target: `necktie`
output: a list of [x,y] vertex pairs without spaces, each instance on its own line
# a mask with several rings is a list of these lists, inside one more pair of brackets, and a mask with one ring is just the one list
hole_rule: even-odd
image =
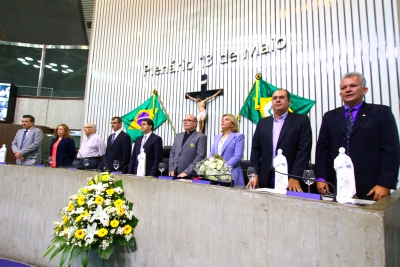
[[352,111],[354,110],[353,108],[349,108],[348,111],[348,115],[346,123],[346,141],[347,139],[346,154],[349,155],[350,155],[350,137],[352,130],[354,122],[353,121],[353,116]]
[[116,133],[113,133],[112,135],[111,144],[113,144],[113,141],[114,143]]
[[22,149],[26,136],[26,135],[28,131],[26,130],[25,130],[21,141],[20,148],[21,149]]
[[146,141],[146,135],[144,135],[141,143],[141,147],[142,149]]

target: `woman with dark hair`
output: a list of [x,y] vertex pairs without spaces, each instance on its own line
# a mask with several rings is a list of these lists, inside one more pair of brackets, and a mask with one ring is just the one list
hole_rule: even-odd
[[244,186],[244,179],[240,163],[242,159],[244,150],[244,135],[239,132],[238,122],[234,115],[230,114],[225,114],[222,118],[221,125],[221,129],[222,134],[216,135],[210,153],[209,157],[213,157],[213,154],[218,154],[225,160],[227,165],[232,167],[232,171],[231,171],[234,182],[234,186]]
[[50,155],[53,159],[50,165],[52,168],[71,165],[75,157],[76,153],[75,144],[74,140],[70,136],[70,131],[67,125],[63,124],[59,124],[54,131],[54,137],[51,142],[50,147]]

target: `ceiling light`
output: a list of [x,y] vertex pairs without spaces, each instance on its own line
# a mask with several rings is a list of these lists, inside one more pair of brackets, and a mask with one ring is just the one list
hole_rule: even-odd
[[49,65],[45,65],[46,68],[48,68],[52,69],[53,67]]
[[35,64],[33,66],[36,68],[40,68],[40,66]]
[[71,69],[67,69],[68,72],[73,72],[73,70]]
[[64,73],[70,73],[68,71],[64,70],[61,71]]
[[53,68],[50,70],[57,72],[58,70]]
[[50,63],[48,64],[55,67],[58,66],[57,64],[53,63]]
[[37,60],[38,63],[41,63],[41,60]]
[[31,65],[27,62],[20,62],[25,65]]
[[24,62],[26,60],[22,58],[18,58],[16,59],[22,62]]
[[33,61],[33,58],[29,57],[25,57],[25,59],[29,61]]
[[61,65],[61,67],[65,68],[69,68],[68,67],[67,65]]

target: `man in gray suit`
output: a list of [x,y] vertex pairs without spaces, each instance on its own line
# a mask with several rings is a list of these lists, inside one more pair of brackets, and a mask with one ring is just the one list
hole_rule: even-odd
[[195,116],[191,115],[187,115],[183,121],[183,125],[185,132],[179,133],[175,138],[174,143],[170,152],[169,163],[169,175],[172,176],[185,177],[193,175],[193,170],[197,163],[205,158],[206,154],[206,144],[207,140],[205,135],[196,131],[197,124],[197,120]]
[[23,165],[35,165],[40,163],[41,159],[41,144],[43,137],[43,133],[41,129],[34,127],[35,118],[30,115],[23,115],[22,121],[22,125],[23,129],[18,130],[16,135],[12,143],[12,151],[14,152],[16,159],[16,164]]

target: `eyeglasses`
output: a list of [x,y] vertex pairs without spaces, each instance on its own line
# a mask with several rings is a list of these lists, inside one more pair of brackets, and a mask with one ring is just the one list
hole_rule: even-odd
[[181,121],[183,122],[196,122],[193,120],[184,119],[184,120]]
[[273,95],[272,100],[279,100],[277,99],[283,100],[287,98],[286,96],[274,96]]

